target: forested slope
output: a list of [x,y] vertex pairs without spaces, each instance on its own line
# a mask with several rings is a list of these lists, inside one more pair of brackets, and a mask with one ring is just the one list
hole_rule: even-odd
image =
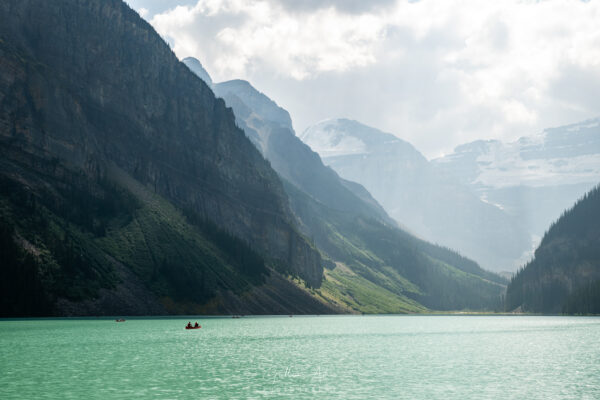
[[507,288],[506,301],[506,310],[512,310],[519,307],[524,311],[546,313],[574,313],[579,314],[600,313],[600,188],[598,185],[567,211],[549,228],[535,254],[535,258],[516,274]]
[[[60,0],[45,2],[30,0],[8,0],[0,3],[0,218],[2,245],[0,272],[3,289],[1,315],[79,315],[116,313],[143,314],[194,312],[275,313],[332,311],[282,277],[297,276],[316,288],[322,281],[322,265],[319,253],[298,231],[279,177],[236,125],[232,112],[175,55],[151,26],[120,0]],[[238,301],[251,293],[252,301]],[[270,286],[262,295],[255,289]]]

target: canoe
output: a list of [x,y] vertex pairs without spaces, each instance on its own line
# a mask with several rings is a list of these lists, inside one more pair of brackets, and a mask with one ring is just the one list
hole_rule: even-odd
[[202,326],[195,327],[191,326],[193,327],[190,327],[186,326],[185,329],[200,329],[201,327]]

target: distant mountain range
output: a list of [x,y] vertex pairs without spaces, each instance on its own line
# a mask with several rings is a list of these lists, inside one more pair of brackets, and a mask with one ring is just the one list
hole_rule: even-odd
[[521,138],[514,142],[506,143],[494,140],[473,142],[457,147],[452,154],[433,160],[435,164],[457,177],[461,182],[482,190],[489,188],[495,189],[518,186],[541,187],[596,183],[600,174],[600,119],[595,119],[561,127],[547,129],[540,134]]
[[[434,309],[495,308],[503,290],[504,280],[479,268],[476,264],[448,250],[422,241],[401,230],[361,185],[342,179],[332,170],[324,166],[318,155],[295,136],[289,113],[245,81],[235,80],[213,84],[213,90],[233,108],[237,123],[267,159],[283,180],[293,211],[304,234],[311,238],[327,262],[322,287],[313,291],[317,296],[336,305],[363,312],[402,312],[423,310],[422,305]],[[191,70],[197,69],[200,64],[197,60],[184,59]]]
[[428,162],[413,146],[397,137],[351,120],[335,119],[321,122],[307,129],[299,136],[323,157],[324,162],[335,170],[343,177],[363,184],[393,217],[406,228],[423,238],[448,246],[475,260],[489,270],[511,272],[528,260],[547,226],[579,197],[595,184],[600,168],[599,134],[597,121],[590,121],[566,127],[546,130],[544,134],[507,144],[495,141],[479,141],[458,147],[453,154]]
[[549,229],[535,252],[535,257],[513,277],[507,289],[506,300],[506,311],[520,310],[528,312],[547,313],[600,314],[600,186],[597,186],[576,203],[573,207],[565,212]]
[[454,153],[432,161],[437,169],[446,173],[468,186],[483,200],[494,205],[519,220],[525,231],[531,236],[534,247],[538,244],[541,237],[551,222],[600,181],[600,119],[595,119],[561,127],[547,129],[540,134],[522,138],[512,143],[505,143],[497,141],[477,141],[457,147]]
[[528,237],[521,229],[517,220],[511,217],[498,208],[483,201],[467,186],[441,173],[413,146],[395,136],[347,119],[335,119],[322,122],[311,127],[301,134],[301,139],[323,156],[324,162],[346,179],[353,180],[364,185],[392,216],[402,225],[422,238],[450,247],[471,258],[490,270],[501,271],[506,269],[529,248]]

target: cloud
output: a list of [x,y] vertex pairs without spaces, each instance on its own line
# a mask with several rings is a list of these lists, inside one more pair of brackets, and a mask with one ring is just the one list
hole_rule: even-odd
[[195,4],[198,0],[124,0],[128,5],[139,13],[143,18],[150,19],[154,17],[157,14],[163,13],[175,8],[176,6],[181,5],[186,5]]
[[[193,56],[199,58],[216,81],[238,78],[247,79],[290,111],[296,128],[300,130],[319,120],[330,117],[349,117],[393,133],[413,143],[429,157],[449,151],[458,144],[478,138],[511,140],[547,127],[573,122],[598,115],[600,67],[600,3],[564,0],[483,2],[476,0],[417,1],[381,0],[372,2],[334,0],[297,2],[289,0],[189,0],[185,4],[154,15],[150,22],[171,44],[179,57]],[[136,0],[142,7],[145,0]]]
[[313,12],[318,9],[334,7],[336,9],[342,12],[351,13],[355,14],[370,11],[393,4],[395,0],[372,0],[368,1],[362,0],[305,0],[301,1],[295,0],[272,0],[273,3],[281,5],[288,10],[299,12]]
[[150,11],[146,8],[142,7],[137,10],[139,14],[142,18],[146,18],[148,16],[149,12]]
[[194,6],[181,6],[153,18],[152,23],[159,32],[173,39],[176,54],[192,55],[206,52],[206,43],[201,37],[216,42],[210,45],[212,62],[216,67],[216,74],[224,76],[243,75],[249,70],[260,64],[276,74],[289,76],[295,79],[303,79],[324,71],[342,71],[371,64],[376,61],[373,45],[383,37],[385,27],[377,17],[370,14],[351,14],[341,13],[333,6],[317,9],[313,12],[299,16],[275,2],[227,0],[201,0]]
[[597,67],[588,67],[579,65],[567,64],[563,64],[556,75],[556,79],[551,81],[549,87],[549,93],[558,101],[563,103],[565,107],[574,107],[578,110],[600,110],[600,75]]

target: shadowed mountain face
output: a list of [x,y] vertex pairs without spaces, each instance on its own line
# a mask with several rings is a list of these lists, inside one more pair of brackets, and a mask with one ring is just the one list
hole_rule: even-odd
[[[5,249],[11,249],[13,260],[28,260],[29,269],[3,271],[26,286],[33,282],[40,288],[37,304],[46,304],[45,313],[90,313],[96,306],[109,314],[118,304],[130,301],[129,314],[150,313],[236,310],[252,312],[251,302],[236,302],[235,297],[268,283],[277,287],[262,298],[293,292],[291,283],[270,274],[271,268],[297,276],[313,286],[319,286],[323,275],[320,254],[300,235],[278,176],[235,123],[231,110],[177,58],[154,30],[123,2],[115,0],[59,0],[55,1],[11,0],[0,3],[0,176],[3,188],[0,211]],[[327,308],[311,299],[302,308],[304,312],[320,312]],[[122,293],[135,290],[148,301],[126,300]],[[267,306],[277,301],[266,300],[253,312],[275,312]],[[280,312],[294,312],[294,307],[279,307]],[[112,305],[101,308],[97,303],[103,299]],[[18,303],[11,309],[19,314]],[[303,291],[295,297],[308,297]]]
[[515,275],[507,289],[506,300],[506,310],[513,310],[519,308],[523,311],[545,313],[600,314],[600,187],[597,186],[576,203],[574,207],[564,213],[547,231],[535,253],[534,259]]
[[482,201],[471,189],[454,178],[435,168],[410,144],[394,136],[351,120],[339,119],[322,122],[309,128],[300,137],[323,157],[324,162],[345,178],[363,184],[383,206],[393,218],[420,237],[448,246],[475,260],[486,268],[496,271],[508,270],[530,247],[530,239],[517,220],[495,206]]
[[423,305],[435,309],[490,309],[498,306],[504,281],[496,275],[483,271],[474,263],[448,250],[424,242],[399,229],[367,191],[359,184],[342,179],[331,169],[323,165],[319,156],[297,138],[293,131],[289,114],[269,98],[252,87],[248,82],[236,80],[212,85],[215,93],[225,99],[227,105],[233,107],[237,123],[268,160],[284,181],[292,209],[304,233],[312,238],[327,260],[324,283],[315,295],[346,309],[365,312],[410,312],[424,310]]

